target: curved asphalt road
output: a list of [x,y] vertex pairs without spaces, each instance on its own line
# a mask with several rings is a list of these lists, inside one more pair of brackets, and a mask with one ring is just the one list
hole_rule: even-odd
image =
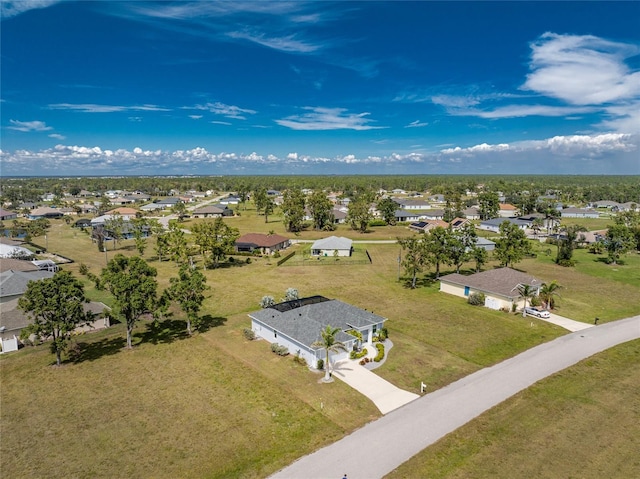
[[572,333],[533,348],[498,364],[481,370],[430,394],[424,396],[370,423],[341,440],[300,459],[271,477],[277,479],[341,479],[346,472],[349,479],[370,479],[381,478],[425,448],[482,413],[538,381],[597,353],[617,345],[640,337],[640,315]]

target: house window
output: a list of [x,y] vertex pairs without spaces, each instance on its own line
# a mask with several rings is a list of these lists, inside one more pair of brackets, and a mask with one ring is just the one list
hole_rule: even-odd
[[469,296],[470,291],[470,287],[469,286],[465,286],[464,291],[464,296]]
[[274,338],[277,338],[277,333],[278,332],[274,331]]

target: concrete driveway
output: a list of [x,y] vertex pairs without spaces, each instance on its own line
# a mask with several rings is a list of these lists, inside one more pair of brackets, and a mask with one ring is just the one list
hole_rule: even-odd
[[409,392],[396,387],[392,384],[377,375],[365,367],[359,364],[358,360],[353,360],[347,359],[336,363],[333,368],[333,377],[338,378],[373,401],[382,414],[386,414],[420,397],[418,394]]
[[341,440],[300,459],[271,477],[275,479],[338,479],[347,472],[349,479],[374,479],[381,478],[422,450],[496,405],[540,380],[575,364],[584,359],[621,343],[640,338],[640,315],[569,334],[533,348],[503,362],[476,372],[439,390],[411,402],[366,425]]
[[528,315],[528,317],[534,318],[557,325],[569,331],[574,332],[584,330],[593,327],[594,325],[581,322],[566,318],[550,312],[550,318],[541,318],[532,315]]

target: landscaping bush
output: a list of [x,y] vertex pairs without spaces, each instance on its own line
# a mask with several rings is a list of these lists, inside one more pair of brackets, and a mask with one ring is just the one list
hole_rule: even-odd
[[368,222],[368,226],[370,227],[381,226],[387,226],[387,223],[383,220],[379,219],[375,219]]
[[88,271],[89,271],[87,265],[83,263],[80,263],[79,269],[79,273],[82,275],[87,275]]
[[474,292],[469,295],[468,299],[468,303],[475,306],[481,306],[485,304],[485,294],[481,293]]
[[298,364],[304,365],[306,366],[307,364],[306,359],[302,356],[301,355],[301,351],[299,350],[297,350],[295,355],[294,358],[294,362],[296,362]]
[[384,358],[385,352],[384,345],[380,343],[377,343],[376,346],[378,352],[374,359],[375,362],[379,362]]
[[243,331],[244,337],[248,340],[253,341],[251,340],[255,340],[256,336],[254,331],[252,329],[248,328],[244,328]]
[[272,343],[271,346],[271,351],[281,356],[285,356],[289,354],[288,348],[284,346],[280,345],[276,343]]
[[318,359],[317,361],[316,368],[319,370],[323,370],[324,368],[324,360],[322,359]]
[[359,359],[364,357],[368,354],[368,350],[365,348],[363,348],[362,351],[358,352],[359,351],[351,351],[350,355],[350,359]]
[[530,306],[535,307],[541,306],[542,302],[539,296],[537,295],[531,298],[529,302],[530,304]]
[[378,339],[380,342],[384,342],[388,337],[388,331],[386,327],[383,327],[383,328],[379,330],[377,335]]

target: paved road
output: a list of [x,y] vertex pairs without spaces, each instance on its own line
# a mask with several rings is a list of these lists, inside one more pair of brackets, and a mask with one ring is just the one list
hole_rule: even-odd
[[640,315],[576,332],[538,346],[494,366],[483,369],[443,388],[414,401],[365,426],[339,441],[300,459],[271,477],[275,479],[339,479],[347,472],[349,479],[372,479],[381,478],[422,450],[484,412],[542,379],[577,363],[586,358],[614,346],[640,337]]

